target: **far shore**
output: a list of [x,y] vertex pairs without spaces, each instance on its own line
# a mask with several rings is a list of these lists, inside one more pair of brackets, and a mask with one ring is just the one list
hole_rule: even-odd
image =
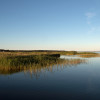
[[53,54],[68,55],[99,55],[99,53],[94,52],[87,51],[89,52],[87,52],[83,51],[85,52],[80,51],[82,52],[78,51],[67,51],[61,50],[63,51],[57,50],[8,50],[0,49],[0,55],[17,55],[19,56],[22,55],[20,56],[24,55],[23,56],[27,55],[25,56],[30,55],[47,55],[50,54],[48,55]]

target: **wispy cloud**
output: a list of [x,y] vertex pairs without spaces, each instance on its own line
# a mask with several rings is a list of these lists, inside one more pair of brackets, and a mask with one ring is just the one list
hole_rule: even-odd
[[100,33],[100,26],[91,26],[88,31],[87,33],[90,34],[96,34]]
[[87,19],[87,24],[90,25],[92,21],[92,17],[93,19],[96,15],[96,13],[91,12],[87,12],[85,15]]
[[86,13],[85,14],[87,21],[86,21],[89,27],[89,29],[87,33],[90,34],[94,34],[100,32],[100,27],[98,26],[94,26],[93,22],[92,24],[93,20],[96,20],[93,18],[97,16],[96,13],[92,12],[88,12]]
[[95,29],[97,28],[93,27],[89,29],[91,30],[88,31],[88,34],[92,34],[97,30]]
[[97,15],[96,14],[96,13],[89,12],[85,14],[87,17],[88,18],[92,18]]

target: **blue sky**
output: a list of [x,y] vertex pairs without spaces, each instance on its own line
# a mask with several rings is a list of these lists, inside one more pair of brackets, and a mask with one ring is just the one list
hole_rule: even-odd
[[29,49],[35,50],[33,49],[48,50],[48,49],[53,50],[100,50],[100,0],[0,0],[0,48],[3,49],[20,49],[31,50]]

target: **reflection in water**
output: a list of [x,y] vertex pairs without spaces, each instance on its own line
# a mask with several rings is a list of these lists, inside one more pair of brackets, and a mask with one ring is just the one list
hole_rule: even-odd
[[[23,65],[19,65],[15,66],[17,65],[11,66],[13,65],[6,66],[8,65],[2,66],[0,66],[0,74],[5,75],[11,74],[19,72],[23,72],[22,71],[25,73],[30,73],[31,76],[32,74],[36,77],[37,77],[43,72],[48,71],[53,72],[54,69],[58,69],[57,70],[64,68],[68,66],[74,66],[79,64],[86,63],[86,60],[82,59],[59,59],[61,58],[57,59],[51,60],[47,62],[42,63],[44,62],[36,63],[32,63],[30,64],[26,63]],[[18,60],[17,62],[19,62]]]

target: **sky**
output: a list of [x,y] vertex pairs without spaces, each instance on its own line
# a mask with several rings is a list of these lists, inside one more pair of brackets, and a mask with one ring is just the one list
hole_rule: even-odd
[[7,49],[16,50],[14,49],[21,50],[62,50],[89,51],[100,51],[100,0],[0,0],[0,49]]

